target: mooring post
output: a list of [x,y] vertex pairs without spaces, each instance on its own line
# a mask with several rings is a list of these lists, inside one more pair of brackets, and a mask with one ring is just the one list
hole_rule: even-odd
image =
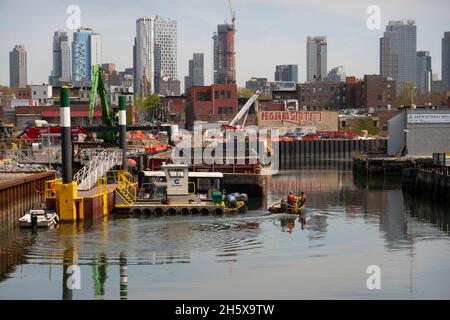
[[127,153],[126,132],[126,97],[124,96],[120,96],[119,99],[119,140],[120,147],[122,150],[122,170],[127,170]]
[[68,184],[72,183],[72,157],[71,126],[70,99],[70,91],[69,87],[62,87],[60,91],[60,110],[61,132],[61,140],[62,162],[62,168],[63,184]]
[[77,183],[73,182],[72,173],[72,152],[71,129],[70,97],[70,87],[64,86],[60,88],[60,111],[61,133],[62,172],[63,179],[63,183],[57,187],[57,209],[61,222],[73,222],[79,220],[83,220],[83,212],[77,212],[75,201],[77,197]]

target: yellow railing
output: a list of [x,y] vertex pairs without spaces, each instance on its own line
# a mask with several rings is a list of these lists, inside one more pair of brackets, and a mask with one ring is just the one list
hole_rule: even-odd
[[[134,203],[137,197],[137,183],[132,181],[132,177],[130,173],[125,171],[117,171],[117,175],[118,189],[121,193],[132,199],[132,203]],[[129,202],[128,199],[127,202]]]
[[55,199],[56,197],[56,185],[61,184],[62,184],[62,179],[56,179],[54,180],[49,180],[45,182],[45,198],[48,199]]

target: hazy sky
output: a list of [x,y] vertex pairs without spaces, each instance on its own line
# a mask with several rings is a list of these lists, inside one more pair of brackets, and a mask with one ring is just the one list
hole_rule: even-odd
[[[441,41],[444,31],[450,31],[450,0],[309,0],[231,0],[237,13],[237,33],[236,37],[237,59],[237,76],[239,85],[243,85],[251,76],[274,78],[274,65],[279,64],[299,64],[299,81],[304,81],[306,77],[306,37],[310,35],[326,35],[328,39],[328,69],[342,64],[349,75],[362,76],[369,73],[379,73],[379,40],[389,20],[415,19],[418,27],[418,50],[429,50],[433,60],[433,73],[441,74]],[[29,84],[47,82],[52,68],[52,42],[53,32],[59,29],[66,29],[67,10],[68,5],[78,5],[81,9],[81,21],[83,26],[90,27],[103,35],[103,63],[114,62],[119,70],[132,66],[132,49],[135,33],[135,22],[138,17],[158,15],[178,20],[178,76],[181,81],[188,72],[188,61],[194,52],[205,52],[205,81],[210,84],[212,77],[212,35],[218,24],[231,19],[227,0],[139,0],[135,1],[111,0],[40,0],[0,0],[0,84],[9,85],[9,51],[17,44],[24,44],[28,53],[28,80]],[[369,30],[366,26],[368,15],[365,11],[370,4],[381,7],[381,30]]]

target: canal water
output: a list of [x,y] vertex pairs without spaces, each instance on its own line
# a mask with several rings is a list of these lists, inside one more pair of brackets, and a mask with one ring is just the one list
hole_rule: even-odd
[[[298,218],[269,216],[262,201],[254,201],[252,210],[245,215],[222,217],[113,218],[90,225],[66,226],[34,233],[17,229],[0,231],[0,299],[349,299],[393,299],[450,298],[450,213],[447,207],[441,207],[432,202],[403,195],[398,179],[362,181],[355,178],[350,170],[330,167],[310,167],[297,170],[292,170],[271,178],[268,184],[267,203],[283,197],[291,190],[307,192],[306,224],[302,224]],[[380,289],[368,290],[368,266],[379,266]]]

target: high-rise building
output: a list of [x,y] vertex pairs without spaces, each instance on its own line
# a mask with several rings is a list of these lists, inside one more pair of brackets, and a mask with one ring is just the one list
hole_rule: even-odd
[[397,84],[397,93],[400,93],[403,86],[409,82],[416,84],[416,59],[417,45],[416,26],[414,20],[409,20],[405,22],[401,21],[390,21],[386,28],[384,35],[380,40],[380,73],[385,77],[393,78]]
[[236,84],[236,63],[235,40],[235,34],[236,30],[234,22],[233,24],[226,24],[218,25],[217,33],[214,33],[213,38],[214,47],[213,58],[214,84]]
[[298,83],[298,65],[278,65],[276,66],[275,75],[275,81],[287,81],[294,82]]
[[187,89],[192,86],[204,86],[204,54],[202,53],[194,53],[193,55],[193,59],[189,60],[189,76],[185,77],[185,92],[187,92]]
[[446,91],[450,91],[450,31],[444,33],[444,37],[442,40],[442,90]]
[[89,85],[91,80],[91,67],[95,64],[101,64],[101,56],[102,50],[101,39],[101,35],[93,32],[93,30],[89,28],[80,28],[73,34],[72,51],[72,70],[74,83],[78,85]]
[[158,45],[161,51],[161,77],[167,77],[174,80],[178,78],[177,69],[177,20],[166,19],[159,16],[156,16],[154,20],[154,29],[155,27],[154,36],[155,44]]
[[134,55],[135,81],[135,93],[146,96],[155,93],[160,93],[160,85],[163,78],[173,81],[177,81],[177,21],[156,16],[155,18],[146,17],[138,19],[136,23],[136,36],[133,57]]
[[25,88],[27,85],[27,53],[25,49],[24,45],[16,45],[9,55],[10,71],[10,88]]
[[251,90],[254,92],[258,91],[258,90],[266,94],[270,94],[271,90],[270,89],[270,83],[267,78],[261,78],[253,77],[246,81],[246,88]]
[[156,94],[161,92],[160,87],[162,76],[162,54],[161,47],[159,44],[155,44],[154,47],[154,86]]
[[318,37],[307,37],[307,80],[308,82],[324,80],[327,76],[327,38],[320,36]]
[[71,53],[69,40],[68,33],[61,30],[54,32],[53,41],[53,68],[51,74],[49,78],[49,84],[53,86],[59,86],[71,83],[71,63],[72,65],[71,57]]
[[135,54],[135,93],[139,95],[146,96],[155,92],[154,81],[154,28],[153,26],[154,22],[153,18],[145,17],[137,20],[136,25]]
[[90,39],[91,59],[90,63],[92,64],[90,65],[102,64],[102,42],[101,35],[97,33],[92,33]]
[[432,92],[438,92],[442,91],[443,86],[442,85],[442,80],[439,79],[439,75],[437,74],[433,74],[432,77],[432,83],[431,88]]
[[416,59],[416,82],[418,90],[423,94],[431,92],[432,78],[432,62],[431,57],[429,51],[418,51]]

